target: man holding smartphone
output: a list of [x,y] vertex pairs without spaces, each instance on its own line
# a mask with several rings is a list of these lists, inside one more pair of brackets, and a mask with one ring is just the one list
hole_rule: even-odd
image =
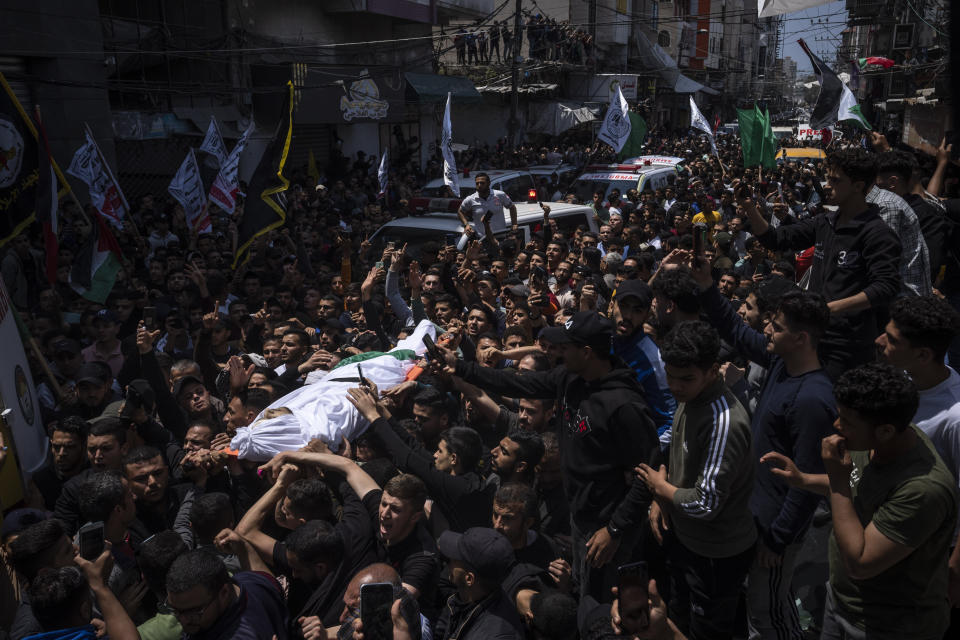
[[490,179],[487,174],[482,172],[475,175],[476,192],[464,198],[458,211],[458,216],[465,230],[472,227],[475,233],[488,222],[490,230],[495,234],[507,230],[503,215],[503,208],[509,209],[511,219],[511,230],[515,232],[518,228],[516,206],[505,192],[490,188]]

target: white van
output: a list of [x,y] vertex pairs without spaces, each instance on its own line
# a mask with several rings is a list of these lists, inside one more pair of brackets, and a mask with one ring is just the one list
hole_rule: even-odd
[[424,213],[430,211],[438,211],[457,212],[462,200],[476,191],[475,180],[476,173],[485,173],[490,177],[491,189],[505,192],[514,203],[529,202],[536,202],[536,185],[531,172],[523,170],[474,170],[468,175],[459,176],[460,198],[449,198],[449,190],[442,178],[432,180],[420,189],[420,193],[409,200],[408,209],[411,213]]
[[675,183],[679,167],[685,159],[668,156],[639,156],[626,160],[622,163],[607,165],[589,165],[583,174],[577,178],[571,189],[581,202],[590,203],[595,192],[602,191],[605,200],[614,188],[619,189],[622,198],[629,189],[635,189],[639,192],[652,192],[658,189],[662,189]]
[[[440,212],[432,212],[427,214],[395,219],[383,225],[369,238],[374,252],[381,252],[386,242],[394,242],[398,248],[408,243],[408,253],[415,258],[419,258],[419,248],[427,241],[436,241],[442,244],[456,244],[463,232],[463,227],[456,213]],[[549,203],[551,220],[556,220],[559,231],[566,236],[571,236],[578,226],[583,225],[594,232],[598,231],[593,210],[588,206],[557,202]],[[524,234],[524,242],[529,241],[533,232],[540,232],[542,228],[543,212],[538,203],[516,203],[518,218],[518,225]],[[508,229],[497,234],[498,238],[508,235],[510,223],[509,212],[505,211],[505,221]]]

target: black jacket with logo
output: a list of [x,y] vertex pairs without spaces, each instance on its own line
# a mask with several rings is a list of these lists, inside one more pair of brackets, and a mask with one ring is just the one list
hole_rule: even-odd
[[772,229],[758,237],[767,248],[801,250],[815,248],[808,290],[822,294],[827,302],[843,299],[864,291],[870,302],[871,308],[857,313],[845,314],[831,314],[829,330],[822,340],[822,344],[860,342],[871,345],[879,332],[875,310],[886,307],[901,291],[901,278],[899,272],[901,242],[880,216],[877,205],[868,204],[868,209],[851,220],[838,225],[838,212],[831,212]]
[[484,389],[514,397],[555,399],[557,403],[560,449],[564,473],[564,488],[571,505],[572,518],[580,530],[589,531],[609,523],[624,531],[645,519],[650,496],[644,484],[636,479],[629,481],[637,464],[652,461],[659,453],[657,430],[634,372],[620,362],[603,378],[589,382],[561,366],[545,372],[525,372],[521,375],[511,372],[480,367],[474,363],[458,361],[455,374]]

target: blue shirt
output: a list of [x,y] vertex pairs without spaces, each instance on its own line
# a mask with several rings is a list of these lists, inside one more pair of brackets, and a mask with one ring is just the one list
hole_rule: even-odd
[[636,374],[637,380],[643,390],[645,398],[657,427],[658,436],[662,436],[670,428],[676,408],[676,402],[668,387],[663,363],[658,348],[651,338],[641,331],[626,337],[615,337],[613,341],[613,353],[624,361]]

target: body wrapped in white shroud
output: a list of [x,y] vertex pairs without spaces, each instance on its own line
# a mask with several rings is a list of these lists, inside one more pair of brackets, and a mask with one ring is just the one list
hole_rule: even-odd
[[[347,390],[359,386],[357,363],[351,358],[329,372],[324,372],[314,383],[308,375],[308,384],[276,400],[247,427],[239,428],[229,447],[237,451],[240,459],[265,462],[281,451],[299,449],[315,438],[320,438],[334,451],[341,449],[343,438],[352,441],[363,433],[370,425],[347,399]],[[397,347],[386,353],[360,360],[363,376],[383,391],[403,382],[416,360],[425,350],[422,336],[429,335],[435,339],[436,330],[433,324],[424,319],[411,336],[399,342]],[[286,409],[291,412],[264,419],[264,413],[278,409]]]

